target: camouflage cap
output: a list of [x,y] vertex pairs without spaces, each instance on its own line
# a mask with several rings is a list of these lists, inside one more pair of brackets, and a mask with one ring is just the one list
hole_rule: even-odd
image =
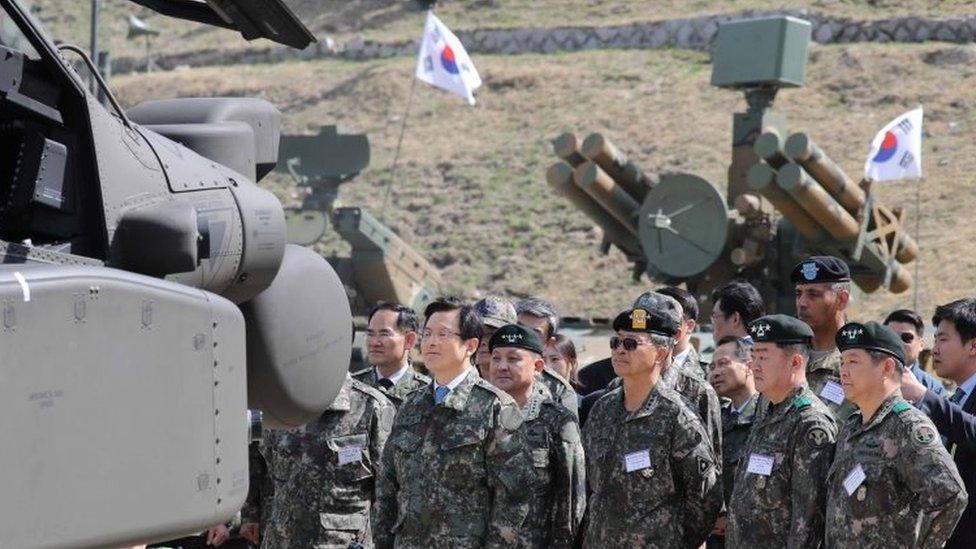
[[497,328],[510,324],[515,324],[517,321],[517,316],[514,307],[510,301],[499,297],[490,296],[475,302],[474,308],[482,318],[485,326]]
[[645,309],[649,311],[655,311],[662,315],[670,317],[676,326],[680,326],[684,319],[684,315],[683,308],[677,300],[667,295],[652,291],[641,294],[634,302],[632,307]]
[[835,340],[840,351],[851,349],[861,349],[880,352],[890,355],[903,365],[907,362],[904,345],[898,334],[888,327],[875,322],[868,322],[863,324],[855,322],[850,322],[841,327],[835,336]]
[[489,350],[492,351],[497,348],[512,347],[527,350],[541,356],[543,353],[543,347],[540,338],[536,331],[517,324],[508,324],[497,329],[489,340]]
[[660,309],[647,309],[636,307],[634,309],[623,311],[614,319],[612,326],[615,331],[643,332],[655,334],[673,338],[677,334],[680,324],[671,314]]
[[812,329],[804,322],[794,317],[781,314],[774,314],[761,317],[749,324],[748,331],[753,340],[758,343],[764,342],[790,344],[801,343],[810,344],[814,335]]

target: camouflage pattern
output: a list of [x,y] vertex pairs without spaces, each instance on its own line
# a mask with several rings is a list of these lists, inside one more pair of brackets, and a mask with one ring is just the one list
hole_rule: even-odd
[[721,474],[722,432],[721,405],[718,395],[712,386],[696,374],[689,373],[685,370],[672,365],[662,373],[661,381],[681,395],[688,407],[697,414],[710,440],[714,454],[718,457],[719,474]]
[[704,380],[707,380],[710,372],[710,367],[709,363],[702,361],[698,352],[693,346],[690,346],[687,354],[682,362],[675,365],[680,369],[694,376],[699,377]]
[[520,429],[527,450],[532,459],[534,478],[528,517],[518,532],[519,536],[515,544],[519,547],[572,547],[577,535],[586,505],[585,464],[580,430],[576,418],[561,405],[553,400],[549,391],[542,383],[536,383],[532,394],[522,409],[524,421]]
[[241,517],[242,523],[254,522],[263,524],[269,517],[270,505],[262,505],[262,502],[271,502],[273,487],[270,477],[267,473],[267,464],[262,452],[261,443],[256,441],[249,444],[249,483],[248,494],[241,510]]
[[747,441],[753,425],[757,418],[757,408],[760,396],[757,392],[750,399],[737,417],[731,418],[732,408],[731,401],[726,402],[722,409],[722,459],[723,493],[725,501],[730,502],[733,488],[737,465],[741,457],[745,455]]
[[856,411],[856,407],[849,401],[845,399],[840,405],[822,396],[823,389],[828,382],[832,381],[840,385],[840,376],[841,354],[836,347],[827,352],[813,351],[810,360],[807,365],[806,372],[807,383],[813,393],[828,407],[840,427],[850,415]]
[[347,376],[346,380],[334,402],[317,421],[296,429],[267,431],[262,446],[272,487],[271,493],[262,497],[262,516],[269,517],[261,523],[263,549],[302,547],[346,547],[355,542],[370,548],[370,515],[379,463],[396,412],[392,404],[379,392]]
[[[871,420],[865,425],[859,411],[845,422],[838,439],[835,458],[828,477],[828,494],[826,516],[826,541],[828,547],[896,547],[941,548],[951,535],[966,506],[967,493],[952,458],[942,444],[936,428],[924,414],[909,404],[895,391],[884,401]],[[844,485],[845,481],[859,465],[867,477],[850,494]]]
[[[740,547],[780,549],[784,547],[811,548],[821,547],[824,533],[825,480],[833,457],[837,426],[829,410],[806,386],[801,386],[779,404],[767,404],[768,408],[754,423],[743,455],[737,466],[732,496],[729,502],[726,542],[729,547]],[[770,475],[747,472],[752,455],[772,457],[773,462]]]
[[[678,548],[697,547],[705,541],[722,507],[721,489],[717,462],[706,434],[697,415],[684,404],[682,397],[664,384],[658,381],[639,410],[630,413],[625,409],[623,388],[612,389],[594,405],[584,428],[584,447],[587,457],[587,480],[590,492],[583,542],[583,547],[637,547]],[[645,452],[649,466],[635,466],[632,458],[632,471],[627,473],[626,456]]]
[[511,545],[528,514],[530,490],[525,489],[538,483],[530,454],[525,451],[520,428],[522,416],[514,399],[481,378],[474,367],[440,405],[435,405],[432,386],[409,394],[399,410],[382,460],[382,473],[377,482],[377,499],[373,533],[376,546],[382,548],[398,547],[459,548]]
[[414,391],[428,386],[431,382],[430,378],[416,371],[413,367],[409,367],[404,374],[395,384],[392,388],[388,389],[378,384],[378,375],[375,367],[370,367],[352,374],[353,378],[372,387],[383,394],[395,407],[399,408],[407,395]]
[[572,413],[573,417],[578,420],[579,416],[579,397],[569,381],[549,368],[545,367],[539,377],[548,389],[554,401],[559,403]]

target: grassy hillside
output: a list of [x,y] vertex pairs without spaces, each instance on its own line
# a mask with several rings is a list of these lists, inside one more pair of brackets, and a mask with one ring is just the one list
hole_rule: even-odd
[[[549,297],[566,313],[605,315],[617,311],[649,283],[632,284],[627,261],[616,251],[605,257],[597,254],[597,231],[563,199],[551,196],[542,174],[553,158],[548,141],[561,131],[604,131],[652,175],[675,171],[696,172],[724,189],[733,112],[746,106],[738,94],[709,87],[710,64],[706,54],[676,50],[656,51],[595,51],[556,55],[480,56],[474,59],[486,83],[474,108],[443,92],[418,84],[397,173],[389,171],[411,81],[413,59],[400,59],[362,63],[331,61],[187,70],[116,78],[112,83],[127,106],[152,98],[203,95],[243,95],[263,97],[282,107],[287,132],[311,132],[319,125],[338,122],[348,131],[368,132],[373,146],[373,166],[341,192],[343,203],[364,205],[440,267],[448,290],[472,296],[490,292],[519,296],[533,293]],[[852,177],[858,177],[870,138],[887,120],[920,103],[926,107],[924,154],[927,177],[922,183],[919,306],[927,315],[937,303],[972,293],[975,277],[971,243],[976,231],[968,215],[975,205],[970,188],[976,162],[972,149],[976,130],[973,63],[931,65],[924,60],[948,45],[862,45],[814,47],[805,88],[780,93],[777,109],[790,118],[793,130],[807,130]],[[912,305],[912,294],[895,296],[882,292],[855,298],[855,318],[869,319],[898,306]],[[895,182],[878,189],[886,205],[905,207],[914,226],[915,185]],[[273,175],[268,182],[287,202],[298,197],[288,181]],[[392,182],[389,205],[383,209],[385,191]]]

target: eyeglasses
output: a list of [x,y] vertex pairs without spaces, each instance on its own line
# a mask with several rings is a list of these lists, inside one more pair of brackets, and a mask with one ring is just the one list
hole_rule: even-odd
[[913,334],[909,332],[903,332],[898,335],[905,344],[911,344],[914,340],[916,336]]
[[444,330],[443,331],[433,332],[429,330],[424,330],[421,334],[422,339],[429,340],[444,340],[448,339],[453,336],[462,336],[459,332],[448,331]]
[[609,343],[611,350],[616,350],[621,344],[626,351],[631,351],[635,350],[639,346],[647,343],[631,338],[621,338],[617,336],[612,336]]

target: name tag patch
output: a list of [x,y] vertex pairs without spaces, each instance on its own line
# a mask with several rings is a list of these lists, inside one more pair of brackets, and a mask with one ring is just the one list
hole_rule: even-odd
[[843,403],[845,398],[845,394],[842,386],[834,381],[827,381],[821,391],[819,396],[828,401],[838,405]]
[[349,463],[362,462],[362,448],[358,446],[349,446],[345,447],[340,447],[338,451],[338,465],[344,465]]
[[747,472],[764,476],[770,476],[771,474],[775,459],[772,455],[755,454],[751,454],[747,466]]
[[652,467],[649,454],[649,450],[645,449],[624,455],[625,469],[628,473]]
[[843,482],[844,487],[849,496],[853,495],[858,488],[863,483],[866,478],[866,475],[861,464],[857,464],[851,472],[845,478]]

